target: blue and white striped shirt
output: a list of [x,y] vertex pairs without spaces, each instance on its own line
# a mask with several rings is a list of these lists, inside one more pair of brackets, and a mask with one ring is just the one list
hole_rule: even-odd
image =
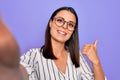
[[[22,56],[21,57],[21,64],[26,68],[27,72],[29,75],[29,80],[94,80],[94,75],[90,67],[81,53],[80,54],[80,67],[76,68],[74,64],[73,66],[70,56],[71,55],[68,55],[67,66],[66,65],[66,70],[65,74],[60,71],[55,64],[52,59],[48,59],[44,58],[42,54],[40,53],[40,49],[38,48],[34,49],[31,49],[26,53]],[[71,53],[67,53],[69,54]]]

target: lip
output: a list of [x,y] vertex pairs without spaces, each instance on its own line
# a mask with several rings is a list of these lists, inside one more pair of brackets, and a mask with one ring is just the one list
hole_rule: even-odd
[[64,31],[58,30],[57,31],[58,33],[65,36],[66,35],[68,34]]

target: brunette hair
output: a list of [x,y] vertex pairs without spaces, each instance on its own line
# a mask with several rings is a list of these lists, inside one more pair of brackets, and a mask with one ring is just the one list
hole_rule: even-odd
[[69,40],[65,42],[65,46],[67,46],[69,53],[70,51],[70,56],[72,60],[72,63],[76,66],[74,67],[79,67],[80,66],[80,62],[78,61],[80,61],[79,56],[79,44],[78,29],[78,17],[75,11],[72,7],[63,7],[59,8],[55,11],[53,13],[50,18],[48,23],[47,26],[45,34],[45,43],[42,47],[41,50],[43,54],[44,57],[48,59],[57,59],[53,53],[51,42],[50,28],[49,24],[51,19],[52,21],[53,19],[56,15],[56,14],[62,10],[66,10],[69,11],[74,14],[76,19],[76,23],[74,31]]

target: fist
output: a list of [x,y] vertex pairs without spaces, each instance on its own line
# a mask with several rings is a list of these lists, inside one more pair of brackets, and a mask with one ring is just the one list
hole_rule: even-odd
[[82,53],[88,57],[88,58],[92,63],[93,64],[98,64],[99,63],[99,59],[97,53],[97,48],[98,40],[95,40],[93,44],[85,44],[82,50]]

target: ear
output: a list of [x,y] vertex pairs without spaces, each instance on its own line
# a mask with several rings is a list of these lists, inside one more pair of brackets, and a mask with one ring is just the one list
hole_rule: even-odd
[[49,22],[49,26],[51,29],[53,21],[51,19]]

